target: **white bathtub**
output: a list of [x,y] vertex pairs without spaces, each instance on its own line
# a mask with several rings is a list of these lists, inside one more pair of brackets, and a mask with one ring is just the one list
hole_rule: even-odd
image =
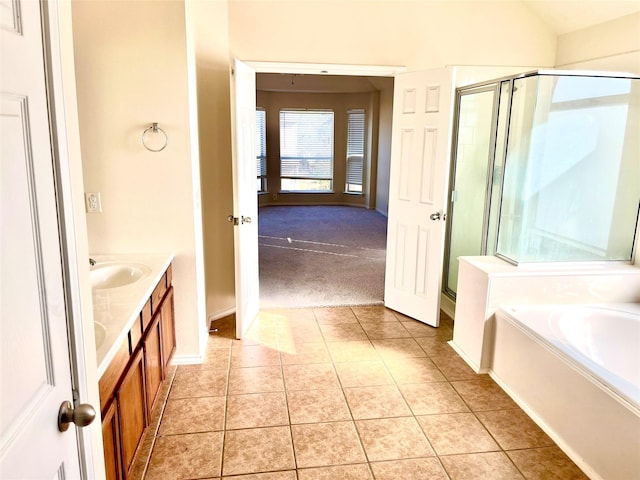
[[492,365],[490,374],[532,417],[591,478],[614,479],[640,479],[640,304],[612,304],[608,305],[559,305],[503,307],[496,312]]

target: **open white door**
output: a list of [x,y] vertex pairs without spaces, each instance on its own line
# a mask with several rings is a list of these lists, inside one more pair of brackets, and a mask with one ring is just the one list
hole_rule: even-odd
[[241,339],[259,312],[258,222],[257,197],[257,169],[255,148],[256,142],[256,83],[255,70],[235,58],[231,74],[231,106],[232,128],[233,186],[234,211],[230,218],[234,225],[236,319],[236,336]]
[[41,25],[41,1],[2,1],[1,58],[0,156],[1,160],[0,191],[0,260],[1,264],[0,297],[0,479],[80,478],[80,470],[76,428],[71,424],[66,432],[59,432],[58,417],[62,402],[73,400],[60,243],[45,74]]
[[452,69],[436,69],[431,71],[406,73],[395,76],[387,245],[385,288],[385,306],[433,326],[438,326],[444,244],[446,199],[448,172],[450,155],[454,82]]

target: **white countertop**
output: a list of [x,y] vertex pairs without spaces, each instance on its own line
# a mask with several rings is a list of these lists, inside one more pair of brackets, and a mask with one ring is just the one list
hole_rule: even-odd
[[101,346],[97,350],[98,377],[102,376],[117,351],[122,340],[126,338],[128,333],[153,291],[158,282],[174,258],[174,254],[159,254],[128,254],[90,255],[98,264],[108,262],[132,262],[145,264],[152,269],[150,273],[137,281],[125,286],[114,288],[92,290],[94,321],[104,325],[106,332],[105,338]]
[[564,263],[560,262],[552,263],[524,263],[516,266],[505,261],[495,256],[459,256],[458,260],[469,264],[486,273],[490,276],[557,276],[568,275],[572,276],[581,275],[609,275],[613,274],[634,275],[640,275],[640,267],[622,262],[586,262]]

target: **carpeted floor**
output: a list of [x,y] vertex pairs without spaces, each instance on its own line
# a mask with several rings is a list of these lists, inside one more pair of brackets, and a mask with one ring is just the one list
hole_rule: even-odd
[[262,308],[285,307],[289,308],[349,305],[374,305],[383,303],[387,219],[378,212],[355,207],[335,206],[270,206],[259,209],[260,300]]

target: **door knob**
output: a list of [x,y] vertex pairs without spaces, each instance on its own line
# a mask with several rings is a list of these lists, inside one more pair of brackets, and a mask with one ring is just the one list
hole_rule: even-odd
[[248,224],[252,222],[252,221],[251,217],[247,217],[241,216],[242,224],[248,223],[246,224]]
[[439,212],[437,212],[430,215],[430,219],[434,221],[440,220],[441,216],[441,213]]
[[70,401],[65,401],[61,404],[58,416],[58,428],[60,432],[64,432],[68,430],[70,422],[79,427],[84,427],[90,425],[96,417],[96,410],[89,404],[80,404],[74,409]]

